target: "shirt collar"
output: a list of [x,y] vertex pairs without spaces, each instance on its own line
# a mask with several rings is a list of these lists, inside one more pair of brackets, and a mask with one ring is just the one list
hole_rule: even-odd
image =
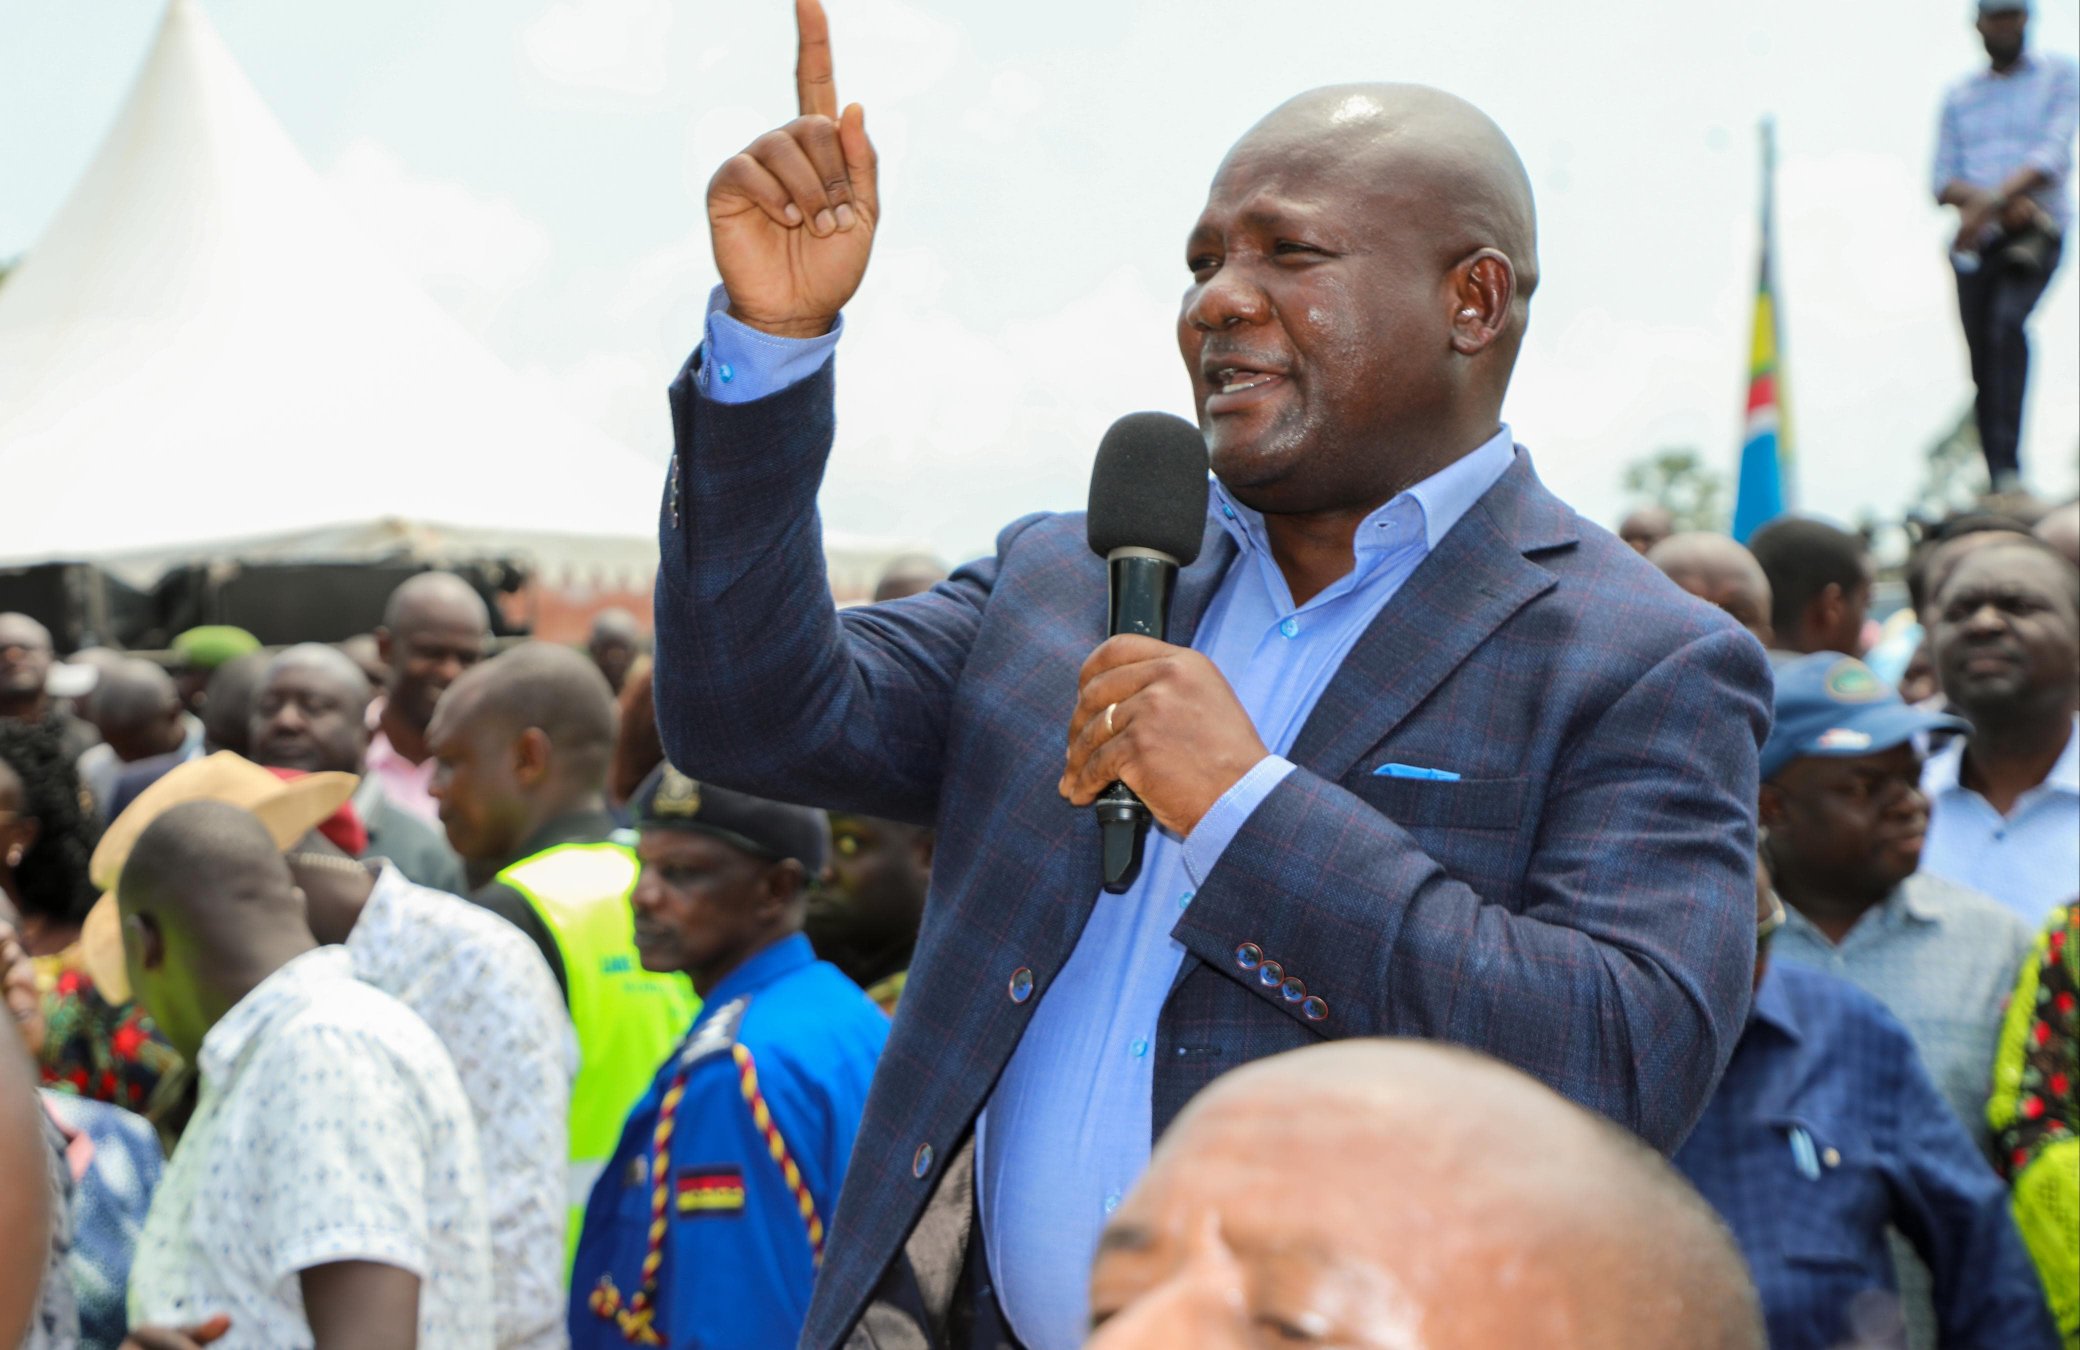
[[[1928,759],[1924,767],[1922,785],[1924,793],[1932,798],[1960,789],[1962,761],[1967,747],[1968,737],[1960,734],[1940,751]],[[2080,714],[2076,714],[2064,749],[2040,786],[2080,796]]]
[[570,843],[593,843],[608,840],[614,835],[617,827],[612,817],[602,810],[584,809],[551,818],[521,844],[514,860],[530,857],[553,847]]
[[1758,1024],[1769,1027],[1794,1044],[1801,1042],[1803,1037],[1790,1001],[1783,991],[1781,981],[1772,977],[1773,968],[1766,971],[1751,1006],[1751,1025]]
[[[1451,529],[1507,470],[1514,459],[1514,438],[1510,427],[1504,423],[1488,441],[1424,480],[1408,488],[1368,515],[1359,525],[1354,537],[1354,550],[1361,553],[1399,549],[1419,537],[1424,554],[1433,551]],[[1218,480],[1213,481],[1213,504],[1222,524],[1244,552],[1269,552],[1262,514],[1234,500]]]
[[2063,751],[2044,781],[2043,786],[2057,788],[2069,793],[2080,794],[2080,715],[2076,715],[2073,722],[2073,728]]
[[276,970],[240,999],[205,1035],[198,1059],[202,1077],[220,1082],[233,1075],[248,1046],[305,1003],[308,991],[318,984],[353,978],[351,955],[343,948],[321,946],[295,957]]
[[785,976],[814,963],[817,958],[807,938],[798,932],[783,938],[754,954],[713,988],[703,1001],[706,1007],[720,1007],[731,999],[755,993]]

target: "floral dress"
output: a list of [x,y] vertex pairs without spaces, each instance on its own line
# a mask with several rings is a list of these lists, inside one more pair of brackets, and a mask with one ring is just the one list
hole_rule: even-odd
[[34,959],[47,1029],[40,1065],[44,1086],[146,1113],[161,1083],[182,1061],[134,1001],[115,1008],[102,999],[79,961],[77,946],[59,953]]
[[2080,1350],[2080,901],[2054,911],[2019,979],[2006,1014],[1998,1047],[1988,1119],[1998,1145],[1999,1161],[2013,1189],[2012,1210],[2038,1269],[2067,1350]]

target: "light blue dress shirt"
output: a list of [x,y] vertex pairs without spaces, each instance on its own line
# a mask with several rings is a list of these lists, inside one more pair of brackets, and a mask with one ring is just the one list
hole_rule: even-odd
[[[1105,1220],[1145,1169],[1151,1152],[1153,1067],[1158,1019],[1185,952],[1170,931],[1241,826],[1294,766],[1283,757],[1352,646],[1415,569],[1510,466],[1516,450],[1506,425],[1480,447],[1377,509],[1357,526],[1353,571],[1297,607],[1270,551],[1262,517],[1214,485],[1212,502],[1240,552],[1210,602],[1192,643],[1223,673],[1270,753],[1227,791],[1186,839],[1151,829],[1140,879],[1124,896],[1101,895],[1077,946],[1036,1010],[977,1125],[980,1208],[996,1293],[1015,1333],[1030,1350],[1075,1350],[1085,1340],[1088,1267]],[[839,334],[797,343],[757,333],[731,318],[711,298],[700,386],[711,399],[737,403],[778,391],[821,367]]]
[[2063,232],[2071,223],[2069,179],[2072,171],[2076,117],[2080,117],[2080,81],[2073,58],[2062,54],[2030,52],[2005,74],[1983,69],[1953,86],[1944,99],[1932,175],[1932,189],[1938,197],[1949,183],[1957,180],[1981,189],[1993,190],[2025,165],[2041,170],[2048,181],[2031,194]]
[[1980,794],[1959,782],[1967,738],[1959,737],[1925,763],[1921,788],[1930,802],[1930,818],[1921,861],[1921,869],[1992,896],[2038,929],[2053,909],[2080,894],[2080,717],[2075,718],[2063,752],[2042,783],[2020,795],[2005,818]]

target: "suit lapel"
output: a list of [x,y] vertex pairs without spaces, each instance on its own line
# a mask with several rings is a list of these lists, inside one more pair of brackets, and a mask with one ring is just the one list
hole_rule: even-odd
[[1460,521],[1378,614],[1338,669],[1300,732],[1289,757],[1331,782],[1341,779],[1365,752],[1397,726],[1517,610],[1556,584],[1554,575],[1525,556],[1527,552],[1570,545],[1578,538],[1571,512],[1539,484],[1522,455]]

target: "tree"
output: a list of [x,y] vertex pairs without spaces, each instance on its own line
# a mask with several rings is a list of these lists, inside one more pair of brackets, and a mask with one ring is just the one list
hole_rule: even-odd
[[1967,407],[1948,431],[1933,442],[1927,449],[1924,479],[1909,514],[1919,520],[1934,522],[1975,506],[1987,489],[1982,447],[1971,408]]
[[1632,463],[1624,471],[1622,481],[1625,491],[1661,506],[1670,513],[1677,531],[1724,531],[1729,523],[1725,477],[1707,465],[1694,448],[1664,448]]

